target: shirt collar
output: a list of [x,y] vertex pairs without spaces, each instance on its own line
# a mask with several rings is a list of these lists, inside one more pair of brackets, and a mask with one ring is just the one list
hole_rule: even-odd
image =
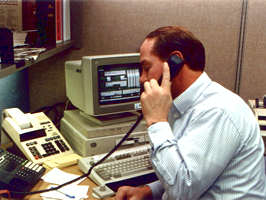
[[195,103],[202,93],[206,88],[212,81],[209,77],[206,72],[203,72],[196,81],[193,82],[191,86],[190,86],[180,95],[174,99],[173,103],[176,108],[180,113],[181,114],[185,113],[186,111],[187,110]]

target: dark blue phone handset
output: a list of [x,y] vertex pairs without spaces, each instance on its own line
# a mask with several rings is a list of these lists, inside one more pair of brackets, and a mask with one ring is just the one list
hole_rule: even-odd
[[174,54],[175,55],[171,55],[167,61],[170,69],[170,80],[172,80],[175,76],[181,69],[184,64],[184,62],[179,56]]

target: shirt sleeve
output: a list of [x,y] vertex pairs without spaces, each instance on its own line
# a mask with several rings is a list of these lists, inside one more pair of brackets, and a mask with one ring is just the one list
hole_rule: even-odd
[[235,153],[239,143],[239,134],[236,128],[228,116],[221,109],[211,109],[200,114],[189,123],[180,139],[175,139],[171,129],[167,122],[160,122],[153,125],[148,128],[149,137],[152,148],[151,158],[158,177],[163,183],[166,195],[170,199],[178,199],[183,200],[198,199],[210,186],[221,173]]
[[151,189],[152,190],[152,194],[153,200],[157,200],[162,199],[162,195],[164,190],[162,184],[161,185],[160,181],[154,181],[154,182],[147,184]]

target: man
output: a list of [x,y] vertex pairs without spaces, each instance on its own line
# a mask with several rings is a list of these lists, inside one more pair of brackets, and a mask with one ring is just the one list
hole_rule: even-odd
[[[132,200],[139,199],[177,199],[181,200],[210,199],[221,199],[225,200],[242,199],[254,200],[266,198],[266,184],[264,170],[264,161],[263,157],[264,147],[260,134],[259,127],[251,110],[240,97],[211,80],[204,71],[205,61],[205,52],[202,43],[191,33],[183,28],[177,27],[162,27],[150,33],[145,39],[140,48],[140,60],[142,67],[141,84],[144,84],[144,91],[141,96],[142,111],[148,128],[148,133],[152,149],[151,156],[152,163],[159,180],[148,185],[137,187],[124,186],[119,188],[116,196],[116,200],[128,199]],[[166,61],[171,55],[176,55],[184,61],[183,65],[170,82],[169,66]],[[159,84],[156,80],[163,80]]]

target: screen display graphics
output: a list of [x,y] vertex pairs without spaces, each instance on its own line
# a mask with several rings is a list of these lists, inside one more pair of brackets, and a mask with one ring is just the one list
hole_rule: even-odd
[[121,103],[130,101],[139,100],[140,96],[140,85],[139,81],[140,75],[139,68],[140,70],[140,63],[131,63],[129,64],[121,64],[107,65],[99,66],[98,70],[99,92],[99,103],[100,105],[117,103]]

